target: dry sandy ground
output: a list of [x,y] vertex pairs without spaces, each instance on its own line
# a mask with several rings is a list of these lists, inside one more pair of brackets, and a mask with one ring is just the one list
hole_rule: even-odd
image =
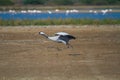
[[[5,28],[1,27],[0,30],[0,80],[120,80],[120,26],[114,26],[81,26],[83,27],[78,26],[74,26],[68,27],[62,26],[44,27],[43,28],[39,27],[7,27]],[[52,35],[57,32],[60,31],[64,31],[76,36],[77,39],[70,42],[73,46],[73,48],[66,48],[65,44],[57,43],[53,42],[46,39],[39,35],[38,34],[39,31],[43,31],[47,33],[48,35]]]

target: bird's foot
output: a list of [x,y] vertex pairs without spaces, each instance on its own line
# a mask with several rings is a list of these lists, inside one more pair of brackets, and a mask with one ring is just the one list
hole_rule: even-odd
[[68,44],[67,48],[73,48],[73,46],[69,45]]

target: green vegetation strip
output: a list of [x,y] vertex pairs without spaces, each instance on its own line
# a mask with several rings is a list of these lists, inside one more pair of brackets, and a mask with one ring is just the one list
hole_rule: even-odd
[[106,24],[111,25],[120,24],[120,19],[104,19],[100,20],[86,19],[51,19],[37,20],[4,20],[0,19],[0,26],[18,26],[33,25],[105,25]]

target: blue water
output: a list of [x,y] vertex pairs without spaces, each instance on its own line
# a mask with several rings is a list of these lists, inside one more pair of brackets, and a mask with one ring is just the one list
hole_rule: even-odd
[[0,13],[0,19],[8,20],[11,19],[63,19],[68,18],[83,19],[120,19],[120,12],[110,12],[103,15],[103,13],[96,13],[98,14],[92,13],[72,13],[66,14],[65,12],[61,13],[51,13],[53,14],[45,13],[15,13],[3,12],[5,13]]

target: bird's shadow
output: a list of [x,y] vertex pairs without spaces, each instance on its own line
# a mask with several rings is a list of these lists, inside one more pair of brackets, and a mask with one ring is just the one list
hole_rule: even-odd
[[61,51],[69,49],[73,49],[73,47],[58,47],[50,46],[46,48],[49,49],[53,49],[59,51]]
[[75,56],[74,57],[82,55],[79,53],[71,53],[67,55],[71,56]]

